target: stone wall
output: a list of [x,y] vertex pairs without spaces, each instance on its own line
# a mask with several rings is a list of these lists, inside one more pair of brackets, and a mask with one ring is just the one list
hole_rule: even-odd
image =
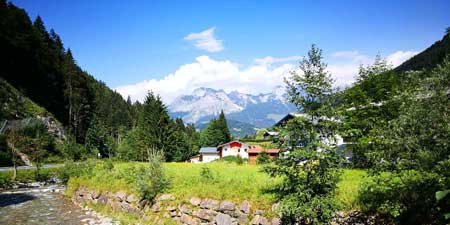
[[78,203],[84,203],[105,204],[117,211],[139,214],[144,219],[152,222],[156,224],[164,224],[164,221],[173,220],[179,224],[198,225],[239,225],[243,224],[260,225],[277,225],[281,224],[280,219],[276,217],[273,218],[278,205],[274,203],[270,212],[266,212],[251,205],[249,201],[244,201],[238,204],[230,201],[220,201],[212,199],[202,199],[194,197],[188,200],[177,199],[172,195],[168,194],[164,194],[158,197],[154,203],[152,204],[146,200],[138,199],[134,194],[128,195],[123,192],[111,193],[109,192],[101,193],[83,188],[78,188],[71,199]]

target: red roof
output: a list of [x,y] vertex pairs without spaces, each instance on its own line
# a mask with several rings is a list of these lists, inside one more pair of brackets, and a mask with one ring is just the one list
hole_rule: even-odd
[[271,153],[279,153],[279,149],[263,149],[261,146],[257,145],[250,145],[248,151],[248,153],[260,153],[264,152]]

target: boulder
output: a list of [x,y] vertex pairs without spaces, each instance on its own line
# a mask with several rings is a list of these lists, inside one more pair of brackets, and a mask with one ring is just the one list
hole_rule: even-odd
[[131,203],[133,203],[136,199],[134,195],[132,194],[126,197],[126,202]]
[[281,225],[281,220],[278,218],[273,218],[271,221],[271,225]]
[[233,220],[229,215],[221,213],[218,213],[214,218],[214,220],[216,224],[217,225],[231,225],[233,224]]
[[152,211],[155,212],[159,212],[161,209],[161,203],[160,202],[156,202],[151,208]]
[[166,209],[168,211],[176,211],[176,207],[174,206],[167,206]]
[[204,209],[200,209],[193,212],[193,216],[194,216],[203,220],[210,221],[212,221],[214,216],[217,214],[215,211]]
[[120,192],[117,192],[115,196],[117,200],[122,201],[124,201],[126,198],[126,193],[122,191],[118,191]]
[[181,204],[183,205],[178,206],[179,211],[182,213],[190,215],[192,212],[192,210],[185,204]]
[[216,200],[210,199],[204,199],[200,204],[200,208],[207,209],[218,210],[220,206],[220,202]]
[[175,200],[175,197],[173,195],[169,194],[165,194],[161,195],[158,199],[160,201],[170,201]]
[[219,211],[234,211],[235,209],[235,204],[232,202],[228,201],[224,201],[220,203],[219,207]]
[[265,217],[258,215],[257,215],[251,220],[250,224],[255,225],[270,225],[269,221]]
[[246,214],[249,214],[250,212],[250,207],[251,207],[249,202],[248,201],[244,201],[240,206],[240,211]]
[[95,190],[91,192],[91,195],[92,199],[98,199],[100,197],[101,193],[102,192],[96,191]]
[[256,209],[254,214],[257,215],[263,215],[264,213],[264,211],[262,210],[257,209],[257,211]]
[[107,204],[108,202],[108,197],[105,195],[100,195],[97,200],[97,203],[103,204]]
[[184,224],[193,225],[197,225],[201,223],[198,220],[198,219],[192,217],[186,214],[182,214],[180,218],[180,222]]
[[190,199],[190,204],[194,205],[195,206],[199,206],[201,202],[201,199],[194,197]]

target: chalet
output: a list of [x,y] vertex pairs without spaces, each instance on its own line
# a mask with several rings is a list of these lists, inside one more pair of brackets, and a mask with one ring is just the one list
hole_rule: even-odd
[[270,149],[264,150],[261,146],[257,145],[250,145],[236,140],[223,144],[216,147],[201,147],[200,152],[199,162],[204,163],[210,162],[224,157],[231,156],[237,156],[241,157],[245,159],[249,159],[249,163],[255,163],[258,155],[263,152],[267,152],[270,158],[278,157],[279,149]]
[[249,164],[256,164],[256,162],[258,155],[264,152],[265,152],[268,154],[271,159],[278,157],[279,153],[279,149],[263,149],[261,146],[257,145],[251,145],[250,147],[249,145],[248,153],[249,157],[248,160]]
[[200,154],[199,162],[205,163],[213,161],[220,158],[216,147],[202,147],[199,152]]
[[267,131],[265,131],[263,135],[264,140],[277,140],[279,136],[279,132]]

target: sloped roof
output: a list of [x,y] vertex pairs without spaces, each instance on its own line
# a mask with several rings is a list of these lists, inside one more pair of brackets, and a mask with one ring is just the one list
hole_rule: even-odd
[[221,147],[232,143],[235,142],[242,144],[244,144],[244,143],[237,140],[232,140],[234,141],[231,141],[227,143],[222,144],[216,147]]
[[199,153],[217,153],[217,148],[215,147],[201,147]]
[[263,149],[261,146],[257,145],[253,145],[249,146],[249,147],[247,152],[250,153],[260,153],[264,152],[271,153],[279,153],[279,149]]

